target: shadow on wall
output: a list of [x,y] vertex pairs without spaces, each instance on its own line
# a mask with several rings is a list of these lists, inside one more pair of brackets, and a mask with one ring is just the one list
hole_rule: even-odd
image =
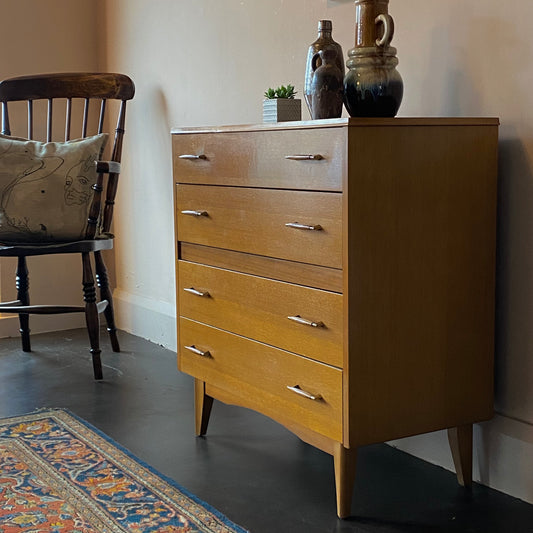
[[531,331],[533,322],[533,172],[521,139],[511,137],[500,141],[499,152],[498,217],[496,288],[496,351],[495,374],[496,409],[500,414],[533,423],[533,390],[531,386],[533,375],[533,339]]
[[[169,111],[167,99],[164,92],[161,87],[156,87],[153,91],[153,98],[154,108],[156,109],[157,115],[162,121],[165,126],[165,140],[168,142],[170,131],[173,126],[169,120]],[[162,132],[161,127],[158,131]]]

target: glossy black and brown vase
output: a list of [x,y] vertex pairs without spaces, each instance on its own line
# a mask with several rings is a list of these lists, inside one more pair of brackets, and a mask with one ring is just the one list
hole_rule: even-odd
[[[307,57],[304,90],[304,98],[312,118],[318,118],[313,116],[313,102],[316,86],[313,88],[313,80],[316,72],[321,66],[323,61],[320,52],[326,49],[334,52],[335,58],[331,60],[344,78],[345,69],[343,53],[341,45],[334,41],[332,37],[332,22],[329,20],[320,20],[318,23],[318,37],[309,47]],[[341,116],[342,112],[342,105],[339,113],[333,116],[323,117],[321,118],[336,118]],[[328,57],[331,57],[331,52],[328,52]]]
[[356,8],[356,32],[355,47],[348,52],[349,58],[347,62],[348,71],[344,79],[344,105],[352,117],[394,117],[398,112],[403,96],[403,81],[396,68],[398,61],[396,54],[396,48],[390,46],[394,32],[394,23],[392,18],[388,13],[388,0],[355,0]]

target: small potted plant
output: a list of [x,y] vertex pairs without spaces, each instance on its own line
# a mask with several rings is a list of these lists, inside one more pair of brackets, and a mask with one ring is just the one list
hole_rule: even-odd
[[286,86],[281,86],[275,89],[270,88],[264,93],[265,99],[263,102],[263,122],[296,121],[301,120],[301,100],[295,98],[296,92],[293,85],[289,84]]

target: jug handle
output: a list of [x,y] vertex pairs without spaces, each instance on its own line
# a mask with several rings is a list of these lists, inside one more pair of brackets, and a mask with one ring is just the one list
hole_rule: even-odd
[[375,24],[382,23],[384,28],[384,32],[381,39],[376,39],[376,45],[379,47],[383,47],[387,46],[391,43],[394,33],[394,22],[392,18],[389,14],[381,14],[376,17]]
[[317,61],[320,60],[321,60],[321,56],[320,51],[313,55],[311,65],[312,71],[315,72],[319,65],[317,67]]

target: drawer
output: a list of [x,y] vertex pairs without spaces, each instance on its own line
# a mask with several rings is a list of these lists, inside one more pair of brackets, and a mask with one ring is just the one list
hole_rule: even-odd
[[[345,161],[347,128],[321,128],[317,130],[304,129],[294,130],[176,134],[172,135],[174,176],[176,182],[203,184],[223,184],[236,186],[281,188],[338,191],[342,191],[342,177],[346,166]],[[309,155],[316,159],[306,159]]]
[[178,293],[179,315],[204,323],[336,366],[342,367],[343,324],[342,319],[342,295],[330,292],[188,262],[180,261],[178,268]]
[[178,184],[176,197],[177,215],[177,239],[181,241],[335,268],[342,268],[342,241],[341,230],[342,194],[336,193],[242,188]]
[[[296,423],[338,441],[342,441],[342,370],[214,328],[181,317],[179,324],[178,362],[180,370],[242,399],[243,404],[283,423]],[[203,353],[203,355],[190,351],[186,346]],[[293,386],[299,393],[288,389]]]

